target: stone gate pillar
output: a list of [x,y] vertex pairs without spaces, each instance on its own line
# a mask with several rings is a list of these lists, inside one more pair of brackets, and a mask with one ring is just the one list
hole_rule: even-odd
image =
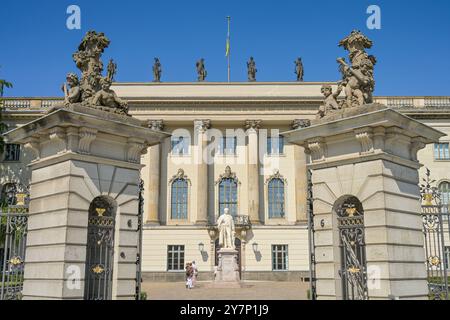
[[[420,201],[417,152],[428,144],[439,140],[442,133],[384,106],[378,105],[368,105],[352,108],[315,122],[309,127],[283,133],[289,142],[303,146],[310,156],[308,167],[312,172],[314,214],[317,293],[319,299],[355,299],[362,298],[377,299],[427,299],[427,279],[420,207]],[[363,282],[363,288],[354,287],[356,295],[348,294],[349,285],[345,278]]]
[[[101,288],[106,292],[102,299],[134,299],[138,242],[138,189],[141,165],[141,153],[149,146],[158,144],[169,135],[160,131],[155,131],[142,126],[140,121],[132,118],[94,109],[73,105],[40,118],[8,133],[8,141],[22,143],[34,152],[35,160],[30,164],[32,171],[28,234],[26,252],[23,295],[24,299],[83,299],[87,297],[85,292],[87,273],[95,272],[92,276],[102,277],[107,271],[111,281]],[[101,257],[98,263],[86,264],[86,260],[94,261],[96,257],[88,257],[86,247],[98,244],[109,250],[108,256]],[[96,223],[105,233],[97,238],[90,233],[91,243],[87,243],[88,230],[95,230]],[[104,228],[111,226],[114,232],[106,232]],[[112,208],[103,207],[101,203],[107,203]],[[114,234],[112,241],[108,243],[110,234]]]

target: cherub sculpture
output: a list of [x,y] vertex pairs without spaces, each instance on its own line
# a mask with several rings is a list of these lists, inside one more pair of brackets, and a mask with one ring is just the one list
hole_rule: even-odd
[[[101,81],[101,90],[96,93],[92,101],[93,106],[98,107],[101,109],[105,109],[111,111],[107,109],[113,109],[114,112],[127,115],[128,113],[128,106],[127,102],[119,98],[114,91],[110,89],[111,85],[111,81],[107,78],[103,78]],[[105,106],[107,108],[101,108]]]
[[341,106],[337,100],[338,97],[342,91],[343,87],[342,88],[342,83],[339,83],[337,91],[334,93],[332,92],[332,88],[330,85],[326,85],[322,86],[321,91],[325,98],[323,105],[320,106],[319,109],[317,116],[318,119],[325,117],[331,110],[337,110],[341,109]]
[[81,90],[79,84],[79,80],[77,75],[73,73],[69,73],[66,77],[66,83],[63,84],[62,89],[64,93],[64,105],[68,105],[73,103],[77,103],[81,102]]

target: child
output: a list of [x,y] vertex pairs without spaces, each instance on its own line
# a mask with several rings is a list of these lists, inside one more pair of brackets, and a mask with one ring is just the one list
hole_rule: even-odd
[[192,263],[187,263],[186,266],[186,288],[188,289],[192,289],[192,284],[193,272]]

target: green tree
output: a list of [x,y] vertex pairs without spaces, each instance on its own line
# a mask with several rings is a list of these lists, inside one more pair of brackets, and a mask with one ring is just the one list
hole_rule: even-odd
[[4,150],[4,142],[2,134],[6,129],[6,125],[2,122],[2,118],[3,106],[2,99],[5,87],[8,88],[12,88],[12,83],[2,79],[0,79],[0,154],[2,154]]

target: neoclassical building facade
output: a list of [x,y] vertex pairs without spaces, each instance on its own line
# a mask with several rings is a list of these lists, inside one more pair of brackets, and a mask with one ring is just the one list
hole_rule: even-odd
[[[211,279],[216,265],[217,233],[213,224],[226,207],[235,218],[237,246],[242,279],[251,280],[295,280],[308,276],[309,266],[308,233],[308,193],[307,156],[301,147],[288,144],[280,133],[302,126],[315,117],[322,102],[321,87],[326,84],[336,88],[336,83],[287,82],[283,83],[211,83],[116,83],[112,87],[120,97],[129,101],[130,113],[152,129],[164,131],[172,135],[161,144],[151,147],[142,156],[141,178],[144,182],[144,222],[142,252],[142,271],[145,279],[168,281],[184,279],[184,263],[195,260],[199,269],[201,280]],[[447,134],[439,144],[430,145],[419,153],[419,161],[430,170],[442,193],[442,198],[448,202],[450,191],[450,156],[449,152],[450,116],[450,97],[376,97],[375,101],[396,109]],[[17,145],[7,145],[0,167],[1,173],[0,182],[3,202],[7,197],[8,189],[20,182],[26,185],[30,179],[27,165],[30,160],[27,149]],[[24,124],[42,115],[59,98],[5,98],[3,102],[5,123],[11,128]]]

